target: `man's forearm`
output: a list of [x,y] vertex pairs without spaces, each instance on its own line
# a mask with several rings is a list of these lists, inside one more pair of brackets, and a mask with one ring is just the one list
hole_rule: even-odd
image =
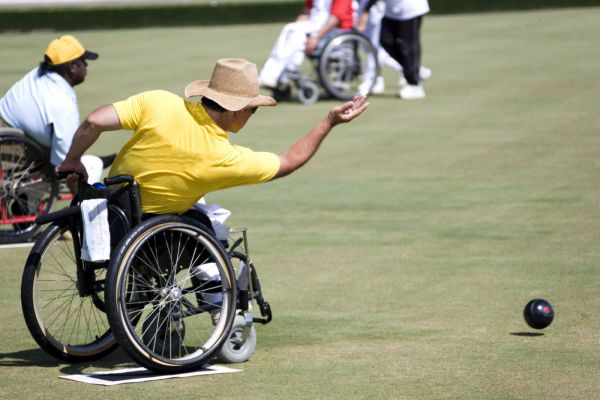
[[96,141],[102,132],[107,131],[121,129],[122,127],[116,111],[112,105],[106,105],[96,110],[86,118],[77,130],[74,137],[69,151],[65,159],[66,162],[71,162],[78,161],[81,157]]
[[367,99],[363,96],[356,96],[353,100],[332,108],[323,120],[306,134],[279,157],[280,167],[274,179],[288,175],[304,165],[316,152],[322,142],[334,126],[351,121],[359,115],[369,106],[365,101]]
[[86,120],[79,127],[74,137],[70,148],[64,161],[70,162],[79,160],[84,153],[95,143],[102,131],[99,127],[90,123]]
[[333,125],[329,117],[326,117],[316,126],[307,133],[284,153],[280,157],[280,168],[275,177],[276,178],[282,177],[291,173],[305,164],[316,152],[322,142],[330,131]]

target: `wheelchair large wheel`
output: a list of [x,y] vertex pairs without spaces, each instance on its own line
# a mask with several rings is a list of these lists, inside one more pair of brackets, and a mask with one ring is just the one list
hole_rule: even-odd
[[119,345],[140,365],[158,372],[177,372],[199,368],[210,360],[228,338],[235,315],[237,290],[234,272],[227,256],[218,242],[202,227],[183,218],[171,215],[161,215],[149,219],[137,226],[125,236],[116,249],[111,260],[106,292],[109,321]]
[[53,356],[64,361],[75,362],[95,360],[109,353],[118,346],[111,332],[105,312],[104,293],[105,269],[86,262],[85,267],[90,274],[87,278],[93,281],[87,294],[82,295],[78,287],[77,261],[80,257],[79,250],[75,248],[73,240],[63,240],[63,234],[71,229],[67,226],[51,225],[37,240],[27,260],[22,279],[21,292],[21,300],[24,317],[28,328],[33,337],[40,347]]
[[34,221],[37,216],[48,213],[54,200],[58,194],[58,183],[52,179],[52,170],[45,153],[37,144],[24,137],[9,135],[0,135],[0,244],[19,242],[28,240],[33,236],[38,228]]
[[350,100],[355,96],[360,94],[360,85],[371,76],[371,82],[379,73],[379,67],[376,50],[367,38],[357,32],[340,32],[329,40],[324,46],[318,62],[318,73],[322,84],[330,95],[340,100]]

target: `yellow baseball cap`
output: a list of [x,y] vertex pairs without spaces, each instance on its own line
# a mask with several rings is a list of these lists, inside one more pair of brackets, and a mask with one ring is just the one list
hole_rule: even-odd
[[93,60],[97,59],[99,55],[93,52],[85,50],[82,44],[72,35],[65,35],[57,38],[50,42],[45,52],[45,56],[49,59],[51,65],[57,65],[72,61],[78,58],[81,58]]

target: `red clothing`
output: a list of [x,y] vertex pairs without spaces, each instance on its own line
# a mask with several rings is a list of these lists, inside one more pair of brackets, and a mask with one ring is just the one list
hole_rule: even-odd
[[[351,29],[353,26],[353,13],[352,0],[331,0],[330,14],[336,16],[339,21],[338,28],[343,29]],[[308,10],[312,9],[313,5],[313,0],[305,0],[305,8]]]

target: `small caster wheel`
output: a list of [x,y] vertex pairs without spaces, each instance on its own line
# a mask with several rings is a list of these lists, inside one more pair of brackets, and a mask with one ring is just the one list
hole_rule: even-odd
[[244,316],[240,315],[236,315],[231,331],[228,338],[219,351],[217,356],[218,360],[224,363],[241,363],[250,359],[256,348],[256,331],[254,326],[250,327],[250,332],[246,340],[242,343],[242,336],[246,323]]
[[319,98],[319,89],[316,83],[312,81],[308,80],[303,80],[299,82],[298,89],[298,98],[300,102],[306,105],[314,104]]

